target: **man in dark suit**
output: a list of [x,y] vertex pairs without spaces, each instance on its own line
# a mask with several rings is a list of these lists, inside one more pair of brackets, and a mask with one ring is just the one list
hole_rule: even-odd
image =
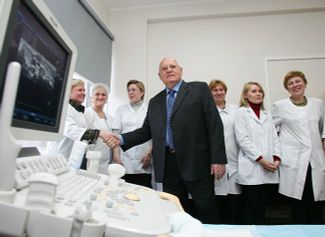
[[[218,223],[217,211],[214,200],[214,178],[220,178],[224,175],[226,159],[224,144],[223,130],[223,126],[210,91],[207,84],[202,82],[193,82],[187,83],[182,80],[182,69],[174,58],[163,58],[159,67],[159,76],[166,88],[150,100],[147,115],[142,127],[129,133],[121,134],[120,141],[122,149],[126,150],[140,144],[152,139],[153,147],[152,153],[156,182],[162,182],[164,191],[175,195],[179,198],[186,211],[187,207],[188,194],[191,194],[198,217],[203,223]],[[172,109],[171,116],[167,115],[169,100],[174,96],[175,101]],[[167,129],[169,124],[171,129]]]

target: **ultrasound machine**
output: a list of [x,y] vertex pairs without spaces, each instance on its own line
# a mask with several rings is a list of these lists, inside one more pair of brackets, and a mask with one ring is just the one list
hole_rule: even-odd
[[[74,45],[42,0],[1,0],[0,5],[0,193],[0,236],[57,237],[119,237],[130,236],[138,237],[167,235],[172,230],[167,216],[180,211],[181,207],[173,196],[144,187],[127,183],[121,178],[124,174],[124,168],[118,165],[109,165],[107,175],[98,174],[95,170],[70,170],[66,158],[59,154],[41,155],[18,158],[20,147],[17,140],[42,141],[57,141],[62,138],[65,117],[77,53]],[[91,162],[100,156],[96,151],[89,151],[86,156]]]

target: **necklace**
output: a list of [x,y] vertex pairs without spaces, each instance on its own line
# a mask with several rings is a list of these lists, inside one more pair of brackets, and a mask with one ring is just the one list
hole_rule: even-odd
[[300,107],[305,106],[306,106],[308,101],[306,97],[304,95],[303,99],[304,98],[303,102],[294,102],[292,98],[291,96],[290,98],[291,102],[295,105]]
[[224,100],[219,106],[217,103],[217,108],[221,109],[221,110],[225,109],[226,103]]

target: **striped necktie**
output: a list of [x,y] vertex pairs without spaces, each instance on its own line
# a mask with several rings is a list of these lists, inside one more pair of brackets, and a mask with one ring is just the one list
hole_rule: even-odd
[[167,128],[166,145],[173,149],[174,149],[174,146],[172,132],[170,121],[171,115],[172,113],[175,100],[175,95],[176,91],[172,90],[169,90],[168,93],[166,109],[167,107]]

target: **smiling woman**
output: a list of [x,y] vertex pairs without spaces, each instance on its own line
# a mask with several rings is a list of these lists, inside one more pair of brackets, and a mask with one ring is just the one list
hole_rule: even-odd
[[[106,85],[98,83],[93,86],[92,91],[91,100],[92,106],[87,108],[84,114],[89,128],[94,129],[111,132],[113,118],[103,111],[106,104],[108,99],[109,91]],[[101,152],[101,157],[99,163],[99,167],[98,172],[103,174],[107,174],[107,168],[112,158],[112,150],[107,146],[105,142],[108,139],[104,138],[104,139],[99,138],[96,144],[92,145],[89,149]]]
[[216,178],[214,187],[217,204],[220,214],[221,223],[226,224],[241,224],[239,207],[241,202],[241,192],[241,188],[236,182],[238,170],[238,146],[235,138],[234,127],[234,122],[238,107],[237,105],[226,102],[227,86],[224,81],[216,79],[210,81],[209,86],[210,89],[223,124],[223,127],[227,159],[226,170],[227,175],[218,180]]
[[289,93],[291,97],[276,102],[273,106],[273,117],[278,130],[281,143],[281,151],[283,162],[280,168],[280,177],[279,192],[287,197],[292,210],[292,217],[294,224],[316,224],[322,222],[321,217],[322,203],[325,199],[325,162],[322,144],[321,133],[324,126],[324,116],[325,110],[323,102],[319,99],[305,96],[305,92],[307,80],[303,72],[299,71],[290,71],[285,75],[283,83],[284,87]]
[[305,96],[305,91],[307,83],[305,76],[302,72],[298,71],[292,71],[287,74],[285,78],[283,83],[285,88],[286,88],[291,96],[290,97],[290,101],[291,99],[292,103],[298,106],[305,106],[307,103],[307,99]]

